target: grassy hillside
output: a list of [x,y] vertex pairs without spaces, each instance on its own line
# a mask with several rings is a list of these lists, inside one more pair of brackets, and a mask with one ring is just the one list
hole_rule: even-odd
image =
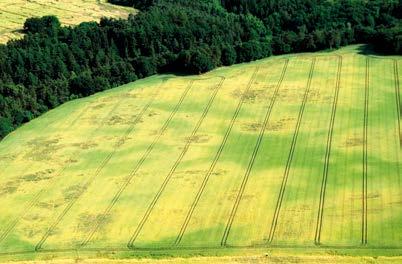
[[218,69],[204,75],[184,77],[169,75],[155,76],[89,97],[67,103],[30,122],[9,135],[0,144],[0,259],[34,258],[50,254],[54,256],[73,255],[78,252],[82,256],[107,252],[127,257],[149,252],[178,255],[197,254],[225,255],[248,250],[264,251],[276,249],[324,254],[379,255],[402,255],[402,213],[400,103],[402,63],[399,57],[373,57],[361,55],[351,48],[335,52],[274,57],[256,62]]
[[132,9],[108,4],[106,0],[74,0],[76,1],[62,0],[3,0],[0,4],[0,19],[1,23],[0,28],[0,43],[4,43],[11,39],[13,39],[21,37],[21,30],[26,19],[32,17],[50,15],[56,15],[64,25],[73,25],[88,21],[96,21],[103,17],[117,17],[126,18],[130,12],[135,11]]

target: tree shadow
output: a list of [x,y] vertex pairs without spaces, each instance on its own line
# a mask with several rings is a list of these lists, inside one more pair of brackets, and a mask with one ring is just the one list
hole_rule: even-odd
[[17,33],[24,34],[27,32],[23,29],[17,29],[10,31],[13,33]]
[[376,49],[375,50],[375,46],[371,44],[361,44],[363,45],[359,45],[358,49],[357,47],[358,54],[366,55],[379,56],[395,56],[395,54],[390,54],[382,52]]
[[197,74],[193,74],[183,71],[178,71],[180,70],[175,71],[169,70],[171,71],[163,71],[162,74],[172,75],[178,77],[187,77],[196,75]]

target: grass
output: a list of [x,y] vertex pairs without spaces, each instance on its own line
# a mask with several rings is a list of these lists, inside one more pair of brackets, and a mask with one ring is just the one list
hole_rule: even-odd
[[[312,264],[331,263],[387,263],[395,263],[402,260],[401,258],[380,257],[380,258],[362,257],[328,256],[304,256],[262,255],[257,255],[253,256],[241,256],[219,257],[199,257],[183,258],[161,259],[153,259],[147,258],[141,259],[121,260],[99,259],[91,259],[90,263],[99,264],[107,263],[118,264],[137,264],[135,263],[146,264],[150,263],[157,264],[172,264],[170,263],[186,264],[199,263],[197,264],[218,263],[229,263],[233,264],[248,263],[262,264],[271,263],[308,263]],[[77,258],[73,260],[67,259],[48,261],[45,263],[54,264],[62,263],[64,264],[85,263],[89,263],[85,260]],[[39,261],[21,261],[17,262],[10,262],[17,264],[27,264],[44,263]]]
[[343,255],[354,257],[400,256],[402,252],[402,193],[400,165],[401,150],[399,124],[401,63],[399,57],[385,57],[361,55],[352,46],[339,51],[274,57],[251,63],[221,68],[200,76],[159,75],[62,105],[16,130],[0,143],[0,260],[21,260],[73,257],[75,253],[90,258],[175,257],[200,255],[215,256],[271,252],[337,258]]
[[63,25],[71,26],[88,21],[98,21],[102,17],[126,18],[129,14],[136,11],[133,9],[109,4],[106,0],[74,0],[76,1],[62,0],[3,0],[0,4],[0,19],[1,23],[0,28],[0,43],[6,43],[8,40],[22,37],[21,30],[26,19],[32,17],[50,15],[56,15],[60,20]]

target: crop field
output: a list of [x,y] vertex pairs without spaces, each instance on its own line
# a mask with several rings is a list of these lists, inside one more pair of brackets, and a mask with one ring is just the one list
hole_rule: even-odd
[[130,12],[134,12],[134,9],[113,5],[106,3],[106,0],[76,0],[72,1],[68,0],[2,0],[0,3],[0,43],[4,43],[11,39],[19,38],[22,36],[21,31],[24,23],[27,18],[34,17],[39,17],[47,15],[56,15],[60,20],[63,25],[72,26],[87,21],[98,21],[102,17],[107,17],[126,18]]
[[171,251],[178,254],[187,250],[207,251],[286,248],[290,250],[349,250],[370,255],[372,251],[402,255],[402,215],[401,154],[402,138],[400,129],[402,62],[398,57],[365,56],[350,50],[334,52],[281,56],[250,63],[221,68],[200,76],[158,75],[92,96],[67,103],[26,124],[5,138],[0,144],[0,258],[12,259],[20,254],[27,254],[31,257],[45,253],[60,254],[68,252],[102,252]]

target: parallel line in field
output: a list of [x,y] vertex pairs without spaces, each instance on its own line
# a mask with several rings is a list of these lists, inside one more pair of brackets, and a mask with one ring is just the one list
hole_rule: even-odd
[[[30,14],[23,15],[20,13],[15,12],[7,10],[0,8],[0,11],[6,14],[8,14],[22,18],[26,19],[27,18],[31,15],[33,14],[29,12]],[[22,10],[24,10],[36,12],[37,10],[25,7],[22,7]],[[25,22],[23,21],[19,22],[10,20],[7,20],[22,26],[21,23],[21,22]],[[62,22],[62,24],[65,24],[71,26],[76,25],[71,23]],[[56,8],[57,9],[63,10],[64,9]],[[74,12],[70,11],[73,13],[75,13],[75,10]]]
[[290,59],[287,59],[284,65],[281,73],[280,78],[276,86],[273,96],[270,101],[260,132],[255,145],[247,168],[245,173],[238,193],[234,204],[227,222],[223,236],[222,235],[221,246],[226,246],[228,237],[235,217],[241,200],[243,196],[248,180],[254,165],[255,160],[259,151],[261,143],[263,139],[268,123],[270,119],[271,113],[276,101],[281,86],[284,79],[287,68]]
[[[78,193],[68,204],[48,229],[40,241],[36,244],[35,248],[36,252],[40,250],[47,239],[51,234],[56,226],[61,222],[64,217],[78,200],[82,196],[97,177],[110,160],[117,152],[120,147],[125,143],[129,135],[134,129],[136,124],[138,124],[149,107],[153,102],[159,93],[162,87],[158,87],[157,91],[153,94],[150,100],[142,109],[140,113],[136,117],[132,123],[129,127],[115,144],[112,151],[103,159],[100,165],[95,172],[82,187]],[[125,99],[124,97],[118,102],[121,103]],[[164,84],[165,80],[164,80],[161,86]],[[114,107],[117,108],[118,104]]]
[[[80,245],[80,247],[85,246],[92,239],[94,234],[96,233],[103,221],[105,216],[109,213],[120,198],[122,194],[125,190],[126,188],[131,182],[133,178],[136,174],[137,173],[140,166],[143,162],[144,161],[140,162],[139,162],[133,171],[131,171],[129,176],[127,179],[115,194],[113,198],[108,206],[102,215],[102,218],[94,223],[93,228],[92,228],[90,233],[87,237]],[[217,89],[221,89],[220,88],[222,85],[224,78],[222,77],[223,78]],[[146,158],[144,155],[142,160],[145,160]]]
[[[53,249],[44,249],[38,252],[31,250],[6,251],[0,252],[0,256],[14,256],[32,254],[39,256],[41,256],[36,254],[63,253],[74,253],[89,252],[101,254],[108,252],[114,254],[118,252],[146,253],[162,251],[164,255],[169,249],[176,253],[178,249],[173,246],[157,247],[138,247],[130,249],[125,246],[105,246],[103,247],[83,248],[79,249],[72,247],[68,247]],[[345,246],[339,245],[327,246],[321,245],[319,248],[315,245],[308,245],[283,244],[279,245],[270,245],[270,247],[258,245],[249,245],[239,246],[229,245],[225,247],[228,249],[240,249],[253,250],[258,249],[262,250],[277,249],[295,249],[312,250],[320,249],[355,250],[397,250],[398,253],[402,248],[401,246],[366,246],[363,248],[360,246]],[[205,252],[212,249],[211,253],[216,254],[216,250],[223,249],[219,246],[211,245],[213,246],[184,246],[179,249],[185,252],[198,254],[201,251]]]
[[[46,12],[42,14],[38,14],[38,10],[36,9],[30,8],[25,6],[20,8],[28,13],[25,17],[28,18],[35,15],[38,16],[42,16],[46,15]],[[68,23],[61,21],[61,24],[65,24],[71,26],[75,25],[77,24]],[[64,20],[65,16],[60,14],[58,14],[58,17],[62,20]],[[70,14],[77,14],[77,12],[74,12],[70,11]],[[82,14],[78,13],[79,17],[82,17]],[[94,18],[95,17],[89,16],[85,16],[88,17]],[[46,8],[50,6],[42,5],[45,6]],[[59,8],[57,8],[62,11],[64,10]],[[40,9],[43,10],[45,9]],[[51,6],[50,8],[52,8]],[[65,9],[64,11],[66,11]]]
[[[61,125],[63,125],[62,129],[71,129],[71,127],[75,125],[75,123],[79,120],[89,107],[90,106],[85,106],[81,111],[77,111],[80,113],[68,124],[67,123],[67,119],[63,120],[61,123]],[[13,158],[11,162],[14,162],[18,157],[20,155],[24,152],[23,148],[22,150],[16,153],[14,160]],[[2,169],[2,171],[3,171],[8,168],[9,165]],[[23,171],[25,172],[28,166],[26,166]],[[38,134],[41,134],[42,130],[41,131],[40,130]],[[92,103],[93,103],[93,101],[89,102]],[[74,110],[73,113],[75,112]],[[48,128],[47,126],[46,129]],[[0,240],[1,242],[1,238]]]
[[402,146],[402,139],[400,119],[401,115],[401,111],[400,90],[399,71],[398,66],[398,62],[397,60],[393,60],[394,64],[394,71],[395,89],[396,103],[397,109],[397,113],[398,129],[400,145],[401,148]]
[[[8,18],[10,17],[5,17],[4,21],[5,19],[10,26],[10,24],[11,23],[15,24],[16,28],[18,25],[18,27],[22,27],[21,26],[23,22],[23,20],[19,21],[15,21],[15,20]],[[19,29],[13,28],[9,28],[9,30],[13,30],[12,31],[4,33],[5,34],[12,34],[13,32],[14,31]],[[11,25],[11,26],[15,26],[13,25]]]
[[144,215],[133,234],[130,239],[127,245],[129,249],[130,248],[134,247],[135,241],[142,230],[144,226],[152,212],[155,206],[166,187],[177,168],[190,147],[192,142],[192,139],[197,133],[209,111],[211,106],[215,99],[217,94],[222,86],[225,79],[224,77],[221,77],[221,81],[215,89],[204,110],[201,116],[193,130],[182,151],[167,175],[164,180],[158,191],[150,204],[147,209]]
[[[394,72],[395,78],[395,93],[396,99],[397,113],[398,125],[398,129],[400,145],[400,149],[402,149],[402,134],[400,122],[400,118],[402,113],[401,111],[400,90],[399,71],[398,60],[394,59],[393,60],[394,64],[394,68],[395,74]],[[400,191],[402,191],[401,184],[401,180],[400,167],[401,166],[397,165],[397,174],[399,175],[398,180],[398,185],[400,189]]]
[[[143,156],[137,164],[134,171],[136,171],[146,159],[152,150],[164,133],[177,112],[192,86],[194,81],[190,81],[189,83],[182,94],[178,102],[173,109],[170,114],[168,118],[163,125],[158,134],[151,144],[151,145],[148,146],[147,150]],[[35,248],[36,251],[40,250],[43,244],[47,238],[50,234],[51,230],[53,230],[62,219],[64,216],[73,205],[71,202],[65,209],[62,213],[48,230],[45,235],[40,241]],[[87,187],[91,183],[92,183],[95,178],[93,176],[86,184]],[[80,197],[83,194],[79,194]],[[158,91],[160,90],[159,88]],[[96,178],[96,173],[95,176]]]
[[0,11],[4,13],[9,14],[20,17],[24,18],[28,18],[27,17],[18,13],[2,9],[1,7],[0,10]]
[[293,136],[291,146],[289,153],[281,186],[278,198],[276,205],[274,214],[268,239],[268,243],[272,243],[275,233],[284,195],[289,174],[291,166],[293,159],[294,152],[296,147],[298,136],[300,128],[304,113],[304,111],[307,101],[312,81],[314,69],[316,61],[315,56],[312,61],[308,78],[306,88],[301,106],[299,112],[297,122]]
[[[26,19],[24,18],[28,18],[26,16],[19,14],[15,12],[10,11],[2,9],[3,8],[0,8],[0,12],[4,12],[3,13],[11,15],[20,17]],[[15,22],[13,21],[13,23],[17,23]]]
[[[122,12],[122,11],[126,12],[126,10],[119,9],[120,6],[111,4],[107,5],[99,1],[96,1],[96,6],[95,4],[92,0],[92,2],[82,1],[85,2],[80,5],[80,3],[76,4],[72,4],[72,3],[67,6],[72,7],[79,9],[78,10],[82,10],[90,8],[88,7],[94,8],[95,6],[100,8],[101,6],[110,7],[108,8],[112,7],[115,9],[107,10],[106,11],[112,13],[117,12]],[[72,10],[65,9],[61,7],[56,7],[59,8],[62,12],[63,10],[68,11],[76,14],[77,10]],[[37,1],[31,1],[32,3],[40,5],[46,5],[46,6],[55,8],[54,6],[50,6],[45,4],[40,3]],[[100,9],[100,11],[105,11],[105,10]]]
[[362,178],[363,176],[362,183],[362,232],[361,243],[366,246],[367,242],[367,187],[368,153],[368,122],[369,100],[369,71],[370,67],[369,62],[369,57],[366,58],[365,73],[365,91],[364,114],[363,137],[363,173]]
[[[33,14],[37,12],[37,10],[25,7],[21,7],[22,10],[31,11],[26,14],[23,14],[1,8],[0,7],[0,11],[4,13],[5,14],[7,14],[19,17],[24,19],[24,20],[19,21],[15,21],[10,19],[7,19],[7,21],[11,22],[20,26],[24,23],[25,20],[26,19],[33,15]],[[65,24],[71,26],[75,25],[76,24],[62,22],[62,24]],[[34,13],[30,13],[33,11]],[[13,30],[15,29],[11,29],[9,30]]]
[[319,208],[317,218],[315,234],[315,244],[318,245],[320,244],[323,221],[324,208],[327,182],[329,169],[330,159],[333,137],[333,133],[336,115],[340,87],[342,66],[342,57],[340,54],[338,57],[338,65],[336,81],[335,90],[334,100],[333,101],[331,117],[328,131],[326,149],[324,163],[324,167],[322,180],[320,194]]
[[[37,1],[31,1],[33,0],[29,1],[34,4],[48,8],[51,8],[59,10],[64,12],[68,12],[72,14],[78,13],[77,12],[77,10],[73,10],[59,7],[57,6],[46,4],[41,3]],[[70,7],[74,7],[78,9],[79,10],[81,10],[85,8],[88,8],[88,5],[79,5],[69,4]],[[125,10],[121,10],[117,8],[120,6],[115,6],[116,9],[108,10],[107,11],[112,13],[116,12],[120,12],[124,11],[125,13]],[[102,6],[111,7],[110,5],[106,5],[102,3],[97,1],[96,5],[92,6],[95,7],[95,6],[99,7]],[[94,4],[93,2],[89,2],[90,4]],[[89,16],[93,18],[95,17],[93,16]],[[102,10],[100,11],[105,11],[103,10]],[[99,13],[100,15],[102,14],[100,13]]]
[[187,214],[184,222],[182,225],[178,235],[174,244],[176,246],[179,244],[186,230],[190,220],[197,205],[202,195],[208,181],[215,168],[216,165],[220,158],[221,154],[223,151],[229,136],[236,121],[242,106],[245,100],[246,95],[254,82],[260,67],[257,67],[247,85],[245,90],[242,95],[237,105],[234,113],[229,124],[220,145],[208,170],[204,177],[203,181],[191,206]]
[[63,12],[68,12],[72,14],[74,14],[78,11],[74,10],[71,10],[63,8],[57,7],[57,6],[42,4],[44,3],[40,3],[36,1],[31,0],[30,2],[37,5],[47,8],[50,8],[62,11]]
[[[29,202],[27,206],[24,208],[23,213],[22,215],[19,215],[13,219],[10,223],[5,229],[3,233],[1,233],[0,238],[0,243],[5,239],[6,239],[9,234],[15,227],[19,222],[21,218],[27,214],[38,201],[43,193],[45,192],[45,188],[50,186],[49,182],[45,187],[38,192]],[[82,111],[80,111],[76,118],[74,118],[70,124],[66,126],[70,128],[82,117],[82,116],[86,111],[89,107],[90,106],[86,106]],[[54,178],[58,178],[64,171],[68,166],[69,165],[65,165],[55,174]],[[29,166],[28,164],[23,170],[23,174],[25,174],[26,170],[30,167]],[[77,151],[70,156],[70,158],[74,157],[77,153]],[[17,154],[17,156],[14,160],[18,158],[18,154],[19,155],[24,152],[22,151]],[[114,112],[114,109],[110,110]],[[4,168],[5,170],[8,166]],[[93,130],[96,131],[97,129]],[[64,123],[66,122],[61,122]]]
[[1,30],[2,29],[9,30],[15,30],[13,28],[5,27],[7,26],[0,25]]
[[[17,160],[20,155],[24,152],[24,149],[21,150],[15,154],[15,157],[9,161],[7,166],[6,166],[1,170],[2,172],[8,168],[11,164]],[[76,118],[68,125],[63,127],[64,129],[69,128],[75,124],[76,120],[79,120],[85,112],[84,110],[88,108],[87,107],[85,108],[84,108]],[[27,169],[28,169],[29,165],[28,165],[24,167],[22,175],[23,173],[24,175]],[[0,243],[2,239],[2,238],[1,234],[0,237]],[[65,124],[67,122],[62,122],[62,124]],[[41,134],[41,131],[38,133]],[[1,175],[0,178],[3,176],[0,174]]]
[[[48,8],[48,7],[57,9],[62,11],[66,11],[70,12],[66,14],[75,14],[79,16],[77,17],[81,17],[88,18],[97,19],[98,17],[91,16],[87,15],[83,15],[82,13],[78,13],[78,15],[76,11],[71,11],[65,10],[61,8],[57,8],[49,6],[47,6],[43,4],[44,7]],[[35,15],[39,15],[37,9],[34,9],[26,7],[22,7],[22,11],[23,10],[31,11],[29,16],[27,16],[27,18],[32,15],[35,14]],[[59,20],[69,19],[64,15],[58,14],[58,17],[61,19]],[[61,24],[71,25],[75,25],[76,24],[68,23],[61,21]],[[43,13],[44,16],[47,13]]]

